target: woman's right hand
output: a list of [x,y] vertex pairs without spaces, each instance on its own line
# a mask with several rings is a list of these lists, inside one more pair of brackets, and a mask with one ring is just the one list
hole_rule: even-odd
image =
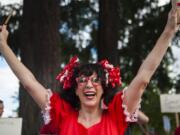
[[0,51],[8,64],[11,68],[12,70],[20,81],[21,83],[39,106],[41,109],[45,109],[45,108],[47,104],[47,95],[48,93],[45,87],[40,84],[36,79],[30,70],[22,63],[18,60],[16,56],[13,52],[9,47],[7,43],[8,35],[9,33],[6,28],[6,25],[0,25]]
[[9,33],[6,28],[6,25],[0,25],[0,50],[3,45],[7,44],[7,40]]

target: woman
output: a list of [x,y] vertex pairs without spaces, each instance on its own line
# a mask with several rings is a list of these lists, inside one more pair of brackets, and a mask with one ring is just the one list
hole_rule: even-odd
[[128,123],[128,122],[135,121],[137,116],[136,111],[139,107],[139,103],[142,95],[153,74],[160,63],[174,35],[179,27],[177,24],[177,14],[176,10],[171,10],[169,14],[168,20],[163,32],[152,50],[142,64],[136,76],[125,90],[109,97],[109,93],[114,92],[115,87],[121,84],[120,79],[120,73],[118,68],[115,68],[110,64],[106,60],[96,64],[88,64],[82,65],[78,63],[77,58],[73,58],[70,63],[65,68],[57,77],[63,87],[63,89],[60,94],[53,93],[45,88],[37,81],[33,75],[16,57],[7,44],[8,32],[5,25],[0,26],[0,51],[13,71],[27,90],[28,93],[32,96],[35,101],[44,112],[45,124],[41,131],[42,134],[48,133],[62,135],[97,135],[123,135]]

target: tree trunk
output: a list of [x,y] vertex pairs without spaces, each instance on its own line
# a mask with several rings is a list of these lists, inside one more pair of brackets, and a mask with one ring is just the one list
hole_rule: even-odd
[[119,4],[118,0],[99,0],[100,9],[99,16],[99,26],[98,51],[98,60],[104,59],[107,58],[111,63],[116,65],[119,63],[118,60],[118,52],[117,48],[118,40],[118,17],[119,19],[118,12],[118,8]]
[[[55,80],[55,75],[57,72],[60,62],[60,45],[59,47],[60,42],[60,38],[58,30],[59,28],[59,0],[45,0],[47,1],[39,0],[40,1],[32,0],[24,0],[23,15],[22,21],[22,25],[20,28],[22,33],[21,48],[21,60],[33,73],[38,81],[42,84],[47,88],[51,87],[52,89],[56,89]],[[22,135],[38,135],[40,123],[40,111],[38,107],[27,93],[21,85],[19,96],[20,103],[19,116],[23,118],[23,126]]]

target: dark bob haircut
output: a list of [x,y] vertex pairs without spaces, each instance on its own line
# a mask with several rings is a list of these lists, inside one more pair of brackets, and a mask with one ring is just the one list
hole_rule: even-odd
[[112,99],[116,93],[117,92],[117,88],[112,88],[112,86],[110,84],[106,85],[106,73],[101,65],[96,63],[97,64],[84,64],[80,65],[75,68],[74,67],[73,75],[71,81],[72,87],[68,89],[64,90],[61,85],[60,94],[61,98],[62,98],[69,103],[70,103],[71,106],[76,109],[80,109],[80,101],[78,97],[77,95],[76,97],[75,91],[77,87],[76,78],[80,76],[81,75],[87,76],[91,76],[94,73],[96,73],[98,78],[102,79],[101,80],[101,84],[103,88],[104,92],[104,95],[103,93],[102,98],[104,98],[104,102],[107,106]]

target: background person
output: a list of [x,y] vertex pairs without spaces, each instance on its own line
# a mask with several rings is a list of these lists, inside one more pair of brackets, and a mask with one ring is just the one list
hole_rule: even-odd
[[4,104],[2,100],[0,100],[0,117],[2,117],[4,110]]

